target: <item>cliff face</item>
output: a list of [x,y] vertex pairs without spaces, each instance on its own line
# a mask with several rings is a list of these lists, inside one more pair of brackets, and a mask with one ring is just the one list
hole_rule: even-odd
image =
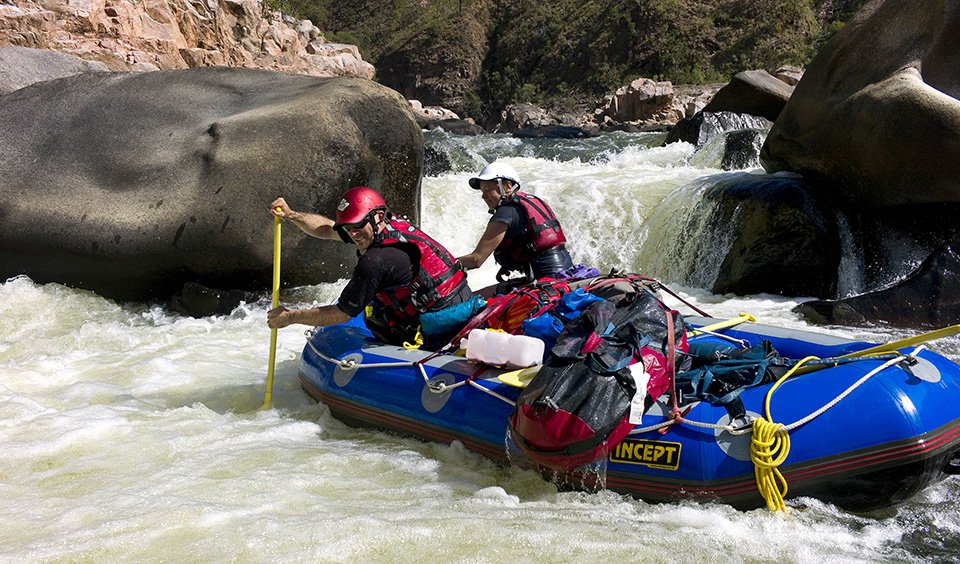
[[629,0],[614,2],[591,0],[462,0],[455,2],[436,0],[357,0],[347,3],[336,0],[283,0],[332,35],[351,39],[377,68],[378,81],[426,104],[447,107],[461,115],[482,119],[513,103],[528,102],[557,109],[579,102],[589,106],[597,98],[641,77],[681,84],[724,82],[739,71],[754,69],[774,70],[787,63],[802,66],[811,60],[822,41],[847,21],[866,0]]
[[11,45],[56,51],[99,62],[116,71],[178,69],[211,66],[223,66],[257,68],[317,76],[353,76],[373,78],[374,67],[363,61],[356,46],[326,42],[320,30],[308,20],[299,21],[271,10],[256,0],[13,0],[0,5],[0,46]]
[[391,38],[377,62],[377,80],[396,90],[409,99],[418,99],[426,105],[443,106],[465,116],[478,114],[478,91],[488,47],[487,35],[491,19],[488,7],[481,1],[466,7],[452,19],[445,15],[430,19],[425,17],[421,24]]

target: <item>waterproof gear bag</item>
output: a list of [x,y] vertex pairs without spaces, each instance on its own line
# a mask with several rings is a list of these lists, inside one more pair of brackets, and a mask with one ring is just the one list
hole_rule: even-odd
[[592,303],[604,300],[588,292],[580,287],[564,295],[559,301],[555,308],[546,311],[534,317],[522,321],[521,330],[522,335],[533,336],[545,342],[545,360],[546,356],[555,344],[566,323],[574,319]]
[[556,306],[559,301],[570,289],[566,282],[550,280],[539,282],[529,286],[515,289],[507,294],[494,297],[486,301],[486,308],[477,315],[473,317],[452,341],[457,344],[460,338],[467,334],[473,329],[497,329],[513,334],[519,330],[524,320],[539,315]]
[[486,302],[482,296],[473,296],[472,298],[459,304],[435,311],[420,314],[420,321],[423,334],[430,336],[448,334],[459,330],[473,317],[484,308]]
[[555,275],[557,279],[565,279],[569,278],[576,279],[582,279],[598,277],[602,274],[598,269],[581,264],[577,264]]
[[768,340],[763,340],[749,348],[741,349],[725,344],[698,342],[690,348],[692,363],[689,369],[678,373],[676,377],[677,389],[684,402],[703,401],[724,406],[733,418],[744,415],[746,411],[738,398],[743,391],[750,387],[775,381],[788,371],[795,362],[781,357]]
[[[540,466],[561,471],[568,471],[603,457],[634,427],[629,420],[631,404],[636,393],[643,394],[643,407],[647,408],[669,388],[675,367],[669,362],[687,356],[675,354],[670,347],[682,352],[688,351],[683,320],[679,313],[668,308],[651,292],[642,290],[622,297],[593,303],[577,318],[564,328],[551,352],[549,360],[519,396],[509,421],[509,432],[515,444]],[[637,381],[646,387],[637,390]]]

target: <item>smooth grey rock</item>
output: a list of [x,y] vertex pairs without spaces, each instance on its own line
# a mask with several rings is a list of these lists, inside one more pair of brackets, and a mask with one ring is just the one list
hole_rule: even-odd
[[886,0],[869,4],[827,42],[809,66],[767,138],[760,157],[766,171],[787,170],[832,182],[844,198],[859,208],[886,208],[907,204],[960,202],[960,45],[960,3],[937,0]]
[[89,61],[70,55],[53,51],[16,46],[5,46],[0,48],[0,94],[11,92],[37,82],[52,80],[87,72],[109,72],[109,68],[101,62]]
[[[266,208],[276,196],[284,196],[295,209],[318,211],[331,217],[344,190],[357,184],[378,188],[396,212],[418,219],[423,140],[407,102],[393,91],[366,79],[320,78],[249,69],[205,68],[147,73],[89,73],[32,85],[3,96],[0,128],[0,280],[23,273],[38,282],[59,282],[120,299],[167,298],[190,281],[211,287],[255,290],[269,287],[272,273],[273,223]],[[345,277],[355,262],[354,246],[309,238],[290,224],[283,231],[282,284],[303,285]]]
[[703,111],[712,113],[729,112],[758,116],[774,122],[793,93],[794,87],[780,80],[763,70],[750,70],[738,73],[732,78],[730,83],[719,90],[709,103],[704,107]]

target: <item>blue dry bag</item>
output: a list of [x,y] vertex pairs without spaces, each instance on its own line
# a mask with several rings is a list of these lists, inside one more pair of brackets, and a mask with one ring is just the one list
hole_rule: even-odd
[[579,288],[564,295],[555,308],[549,310],[538,316],[525,320],[522,325],[521,332],[525,335],[535,337],[545,342],[545,358],[549,354],[564,326],[567,322],[575,318],[590,304],[604,299]]
[[420,315],[421,332],[425,335],[442,335],[460,330],[474,315],[485,307],[486,301],[482,296],[475,296],[468,301],[436,311],[424,313]]

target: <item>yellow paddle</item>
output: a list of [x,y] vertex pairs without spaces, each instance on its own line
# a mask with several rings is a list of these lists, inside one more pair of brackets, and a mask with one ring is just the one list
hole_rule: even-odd
[[514,387],[522,388],[526,387],[529,382],[539,371],[542,367],[542,364],[520,369],[498,375],[498,380],[505,384]]
[[[911,337],[876,346],[837,357],[837,359],[845,359],[857,357],[874,355],[896,351],[900,349],[955,335],[960,334],[960,324],[946,327]],[[803,374],[831,366],[826,364],[818,365],[805,365],[799,368],[795,374]]]
[[[280,268],[281,244],[281,221],[280,217],[274,216],[274,223],[273,275],[272,286],[272,309],[278,308],[279,304]],[[276,355],[277,329],[273,328],[271,332],[268,367],[268,374],[264,402],[261,409],[270,409],[272,402],[272,392]],[[279,207],[276,211],[281,211]]]
[[960,334],[960,323],[918,335],[855,352],[844,355],[838,358],[847,358],[877,354],[895,351],[899,349],[916,345],[943,338]]
[[702,332],[713,331],[730,327],[746,322],[756,322],[756,318],[752,315],[747,313],[741,313],[738,317],[729,319],[722,321],[696,329],[687,332],[687,337],[694,337]]

